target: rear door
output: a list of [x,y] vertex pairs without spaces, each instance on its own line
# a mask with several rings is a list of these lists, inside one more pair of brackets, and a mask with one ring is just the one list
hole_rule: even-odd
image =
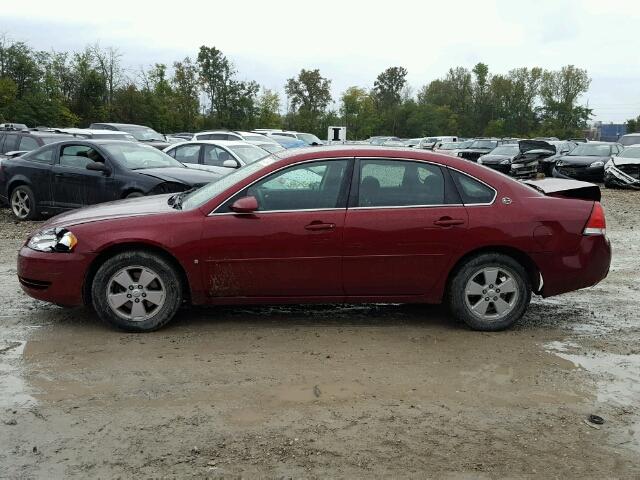
[[444,273],[456,245],[467,232],[468,224],[467,213],[458,196],[457,191],[445,168],[430,163],[395,159],[358,159],[345,223],[344,242],[343,279],[345,293],[350,296],[424,295]]

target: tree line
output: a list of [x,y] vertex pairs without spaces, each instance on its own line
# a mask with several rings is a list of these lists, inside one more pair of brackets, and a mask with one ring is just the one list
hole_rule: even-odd
[[262,87],[255,81],[240,80],[231,60],[215,47],[201,46],[195,58],[187,57],[170,65],[159,63],[133,72],[123,67],[121,51],[93,44],[78,52],[48,52],[35,50],[27,44],[0,37],[0,121],[22,123],[32,126],[86,126],[92,122],[103,121],[145,124],[161,132],[195,131],[213,128],[243,129],[262,128],[281,128],[311,132],[324,137],[328,125],[346,125],[350,140],[383,134],[410,137],[444,134],[466,136],[557,136],[561,138],[581,136],[592,111],[579,103],[580,96],[588,91],[590,79],[586,71],[571,65],[555,70],[525,67],[514,69],[505,74],[491,73],[485,63],[479,63],[470,70],[464,67],[451,68],[445,76],[427,83],[414,94],[407,82],[407,69],[399,66],[388,68],[377,76],[371,89],[355,86],[347,88],[334,103],[331,91],[331,80],[322,76],[318,69],[302,70],[285,83],[286,107],[282,112],[280,94]]

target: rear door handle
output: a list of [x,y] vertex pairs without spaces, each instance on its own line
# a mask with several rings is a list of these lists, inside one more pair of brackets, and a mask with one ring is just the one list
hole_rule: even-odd
[[336,224],[330,223],[317,222],[313,222],[303,227],[306,229],[312,231],[331,230],[335,229]]
[[434,220],[434,225],[445,227],[460,225],[464,224],[466,222],[462,219],[454,219],[450,217],[443,217],[435,221]]

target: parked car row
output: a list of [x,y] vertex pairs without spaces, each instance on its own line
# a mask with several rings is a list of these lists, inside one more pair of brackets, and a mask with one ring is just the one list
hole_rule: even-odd
[[637,188],[640,181],[636,145],[640,147],[640,133],[625,134],[618,142],[599,142],[582,139],[561,140],[556,137],[539,137],[532,139],[498,138],[481,138],[465,140],[451,136],[416,138],[405,140],[396,137],[382,136],[369,138],[369,144],[385,146],[402,146],[421,149],[430,149],[437,153],[463,158],[515,177],[534,177],[541,173],[547,177],[566,178],[603,183],[609,187],[626,187]]

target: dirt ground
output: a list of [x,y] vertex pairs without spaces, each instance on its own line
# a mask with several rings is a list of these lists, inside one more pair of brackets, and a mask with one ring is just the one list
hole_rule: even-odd
[[[390,305],[189,309],[161,331],[149,334],[127,334],[109,329],[88,309],[64,309],[32,300],[21,292],[16,278],[15,255],[23,239],[38,224],[15,224],[4,209],[0,215],[0,478],[429,478],[640,478],[640,192],[602,191],[614,253],[610,276],[597,287],[549,299],[535,298],[524,320],[514,329],[500,333],[475,333],[453,322],[441,307]],[[606,422],[599,426],[587,423],[589,414],[599,414]]]

